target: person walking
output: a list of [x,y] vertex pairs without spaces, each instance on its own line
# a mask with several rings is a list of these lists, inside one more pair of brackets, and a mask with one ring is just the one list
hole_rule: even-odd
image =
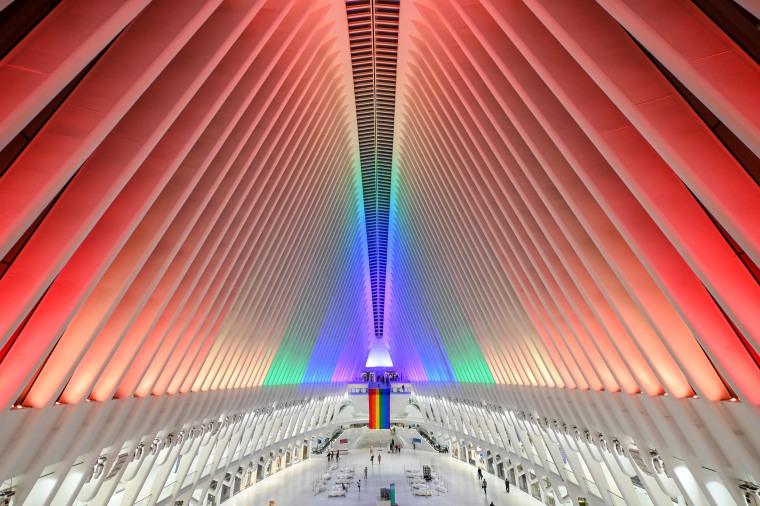
[[486,494],[487,496],[487,483],[485,479],[484,478],[482,486],[485,495]]
[[[361,489],[361,480],[359,479],[357,483],[358,489],[359,493]],[[366,472],[366,467],[365,470]]]
[[365,465],[364,472],[365,480],[367,479],[368,471],[368,469]]
[[509,493],[510,487],[510,483],[508,478],[505,478],[505,481],[506,493]]
[[378,463],[380,466],[381,462],[381,455],[378,455]]
[[371,455],[371,465],[374,465],[374,455]]
[[477,475],[479,480],[482,480],[483,478],[482,470],[483,469],[479,468],[477,470]]

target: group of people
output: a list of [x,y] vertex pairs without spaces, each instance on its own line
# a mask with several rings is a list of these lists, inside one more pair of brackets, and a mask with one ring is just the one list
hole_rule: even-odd
[[[343,491],[346,492],[348,491],[349,487],[350,484],[343,483],[342,486]],[[361,489],[361,480],[360,478],[357,482],[358,490],[360,493]],[[366,467],[365,469],[365,479],[366,477]]]
[[396,445],[394,440],[393,438],[391,442],[389,445],[389,451],[392,453],[400,453],[401,447],[400,445]]
[[[374,465],[374,454],[372,454],[371,456],[370,454],[371,465]],[[380,466],[381,462],[381,456],[382,455],[378,454],[378,463]]]
[[332,452],[328,452],[327,458],[328,456],[328,462],[330,462],[334,459],[336,462],[339,461],[340,454],[339,451],[335,452],[335,454],[333,457],[333,452],[331,451]]
[[381,383],[391,381],[400,381],[402,376],[398,373],[392,371],[388,372],[373,372],[367,371],[362,373],[361,374],[361,381],[376,381]]
[[[481,468],[477,468],[477,477],[481,483],[481,487],[486,495],[487,493],[487,483],[485,479]],[[505,484],[506,492],[509,493],[510,491],[510,483],[508,478],[505,478]],[[491,506],[494,504],[491,502]]]
[[483,475],[482,469],[478,467],[477,471],[477,475],[478,479],[481,483],[481,487],[483,490],[485,495],[486,493],[487,495],[487,483]]

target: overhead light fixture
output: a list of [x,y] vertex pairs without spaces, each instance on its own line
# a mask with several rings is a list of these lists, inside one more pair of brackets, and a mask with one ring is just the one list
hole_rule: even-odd
[[108,461],[107,456],[99,456],[95,464],[93,465],[92,472],[86,482],[99,479],[103,472],[105,468],[105,463]]
[[156,455],[159,451],[159,447],[162,443],[160,439],[156,437],[153,441],[149,449],[150,454],[152,455]]
[[665,469],[664,462],[658,452],[654,451],[650,451],[650,456],[652,460],[652,465],[655,471],[659,474],[665,474]]
[[144,443],[140,442],[137,446],[134,452],[133,453],[132,461],[136,461],[140,459],[142,457],[144,449]]

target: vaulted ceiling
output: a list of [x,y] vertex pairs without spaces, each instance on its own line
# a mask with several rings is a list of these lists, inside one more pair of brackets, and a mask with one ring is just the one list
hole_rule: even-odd
[[752,0],[721,7],[707,0],[349,0],[157,0],[30,2],[0,0],[0,149],[0,409],[36,408],[187,393],[293,386],[293,392],[335,392],[360,375],[372,346],[387,348],[394,367],[422,390],[455,389],[490,386],[690,399],[710,414],[711,404],[739,401],[752,424],[760,404],[760,186],[760,43],[749,27],[760,11]]
[[[531,385],[726,399],[737,396],[759,402],[757,269],[760,192],[752,175],[758,155],[757,65],[695,7],[666,1],[653,16],[644,2],[530,2],[414,1],[398,38],[398,1],[348,2],[339,14],[333,2],[213,2],[198,0],[169,8],[170,2],[129,2],[95,9],[69,1],[52,12],[7,55],[3,63],[5,168],[0,185],[4,265],[0,286],[0,329],[4,337],[2,402],[27,406],[228,387],[344,381],[360,372],[373,337],[383,339],[396,367],[413,380]],[[707,120],[726,130],[745,158],[738,161]],[[82,29],[62,32],[75,19]]]

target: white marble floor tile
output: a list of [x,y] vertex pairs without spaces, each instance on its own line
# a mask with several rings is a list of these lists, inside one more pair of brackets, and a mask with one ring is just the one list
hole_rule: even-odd
[[[542,503],[512,486],[510,494],[506,494],[503,481],[490,474],[486,475],[488,494],[484,495],[480,487],[475,468],[446,455],[420,451],[415,452],[404,450],[400,455],[382,453],[382,464],[370,465],[368,450],[351,450],[349,454],[340,458],[340,465],[355,468],[356,476],[362,480],[361,492],[357,487],[355,478],[345,497],[328,497],[326,491],[314,496],[313,486],[318,477],[327,467],[326,457],[319,455],[267,478],[247,489],[225,502],[223,506],[268,506],[270,501],[275,501],[275,506],[374,506],[381,488],[395,482],[396,490],[396,502],[399,506],[422,505],[479,505],[489,506],[491,501],[497,506],[538,506]],[[448,493],[435,492],[432,497],[413,496],[404,476],[404,467],[419,467],[430,464],[436,469],[449,489]],[[364,480],[363,469],[368,466],[368,478]],[[336,479],[328,481],[328,489]]]

